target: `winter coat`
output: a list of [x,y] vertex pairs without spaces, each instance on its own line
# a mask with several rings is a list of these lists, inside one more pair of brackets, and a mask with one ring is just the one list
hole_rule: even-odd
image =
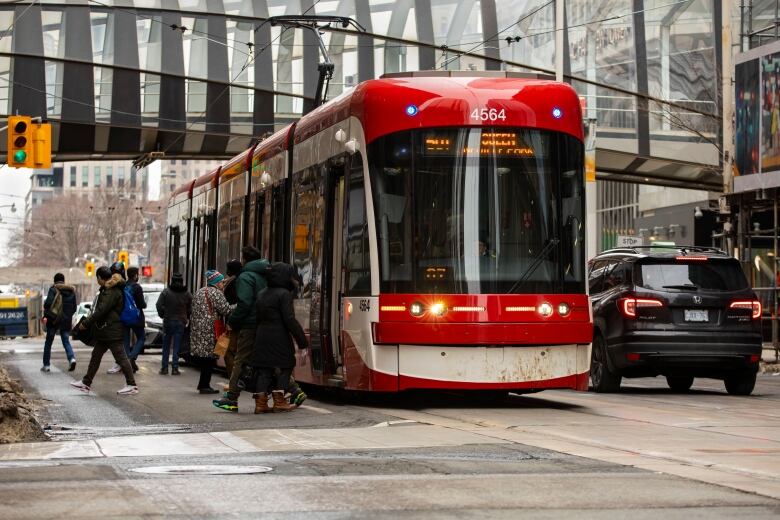
[[144,309],[146,309],[147,305],[143,295],[143,290],[138,282],[129,282],[128,284],[136,306],[140,312],[141,318],[140,323],[144,324],[145,318]]
[[296,363],[291,335],[301,349],[308,347],[308,342],[302,327],[295,317],[294,311],[291,279],[294,268],[287,264],[274,264],[267,274],[268,287],[260,292],[257,296],[256,307],[256,318],[257,322],[254,348],[254,352],[249,364],[256,367],[276,367],[284,369],[294,367]]
[[176,321],[187,322],[191,313],[192,297],[186,286],[172,283],[161,292],[156,304],[157,315],[165,321],[163,322]]
[[121,313],[124,307],[124,289],[125,283],[121,276],[115,273],[100,289],[94,307],[85,321],[86,327],[92,327],[94,340],[104,342],[119,342],[123,341],[124,327],[120,319]]
[[53,305],[57,290],[61,293],[62,303],[62,315],[57,325],[51,325],[57,327],[58,332],[70,332],[72,328],[72,318],[76,310],[77,306],[75,287],[62,283],[55,283],[48,291],[47,296],[44,302],[44,311],[48,311]]
[[243,328],[254,329],[256,324],[255,313],[255,303],[257,294],[267,286],[266,281],[263,274],[270,264],[267,260],[262,259],[249,262],[245,265],[236,281],[237,301],[236,307],[229,317],[228,323],[232,329],[237,331]]
[[190,335],[191,355],[198,357],[212,357],[216,342],[213,323],[215,319],[225,317],[229,315],[231,307],[220,290],[215,287],[203,287],[197,291],[193,299],[190,326]]
[[237,288],[237,276],[226,277],[223,292],[225,297],[227,301],[230,305],[235,305],[238,303]]

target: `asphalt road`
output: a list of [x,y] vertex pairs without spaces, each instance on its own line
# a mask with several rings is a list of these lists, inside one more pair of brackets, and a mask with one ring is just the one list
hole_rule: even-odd
[[[780,517],[780,376],[762,375],[753,398],[728,397],[718,381],[697,380],[691,393],[673,395],[660,380],[634,380],[618,395],[552,391],[489,402],[456,394],[416,394],[366,399],[318,393],[293,413],[254,416],[245,397],[238,415],[212,409],[209,397],[195,393],[196,371],[184,367],[181,377],[157,375],[158,359],[144,355],[138,378],[141,394],[133,397],[116,396],[123,377],[104,373],[112,363],[108,355],[88,397],[69,388],[63,353],[56,344],[52,373],[40,374],[40,345],[22,341],[0,343],[1,362],[21,379],[28,392],[44,402],[43,420],[49,424],[54,442],[0,447],[0,518],[309,518],[562,518],[731,518],[742,516],[758,519]],[[158,475],[135,472],[148,467],[189,465],[198,470],[214,464],[270,466],[272,472],[252,475]],[[89,351],[79,350],[78,376],[85,370]]]

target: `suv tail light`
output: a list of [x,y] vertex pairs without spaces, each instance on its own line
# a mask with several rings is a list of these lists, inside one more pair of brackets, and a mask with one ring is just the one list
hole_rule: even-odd
[[642,308],[663,307],[663,303],[659,300],[654,299],[636,298],[631,297],[627,298],[618,299],[618,305],[621,312],[625,317],[631,318],[635,318],[636,316],[637,309]]
[[752,310],[752,318],[757,319],[761,317],[762,311],[762,306],[760,301],[756,300],[746,300],[742,301],[736,301],[731,303],[730,306],[731,310],[736,308]]

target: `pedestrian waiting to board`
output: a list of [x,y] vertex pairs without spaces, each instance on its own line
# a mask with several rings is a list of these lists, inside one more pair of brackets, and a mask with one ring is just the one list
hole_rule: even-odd
[[256,323],[255,310],[256,295],[267,286],[263,274],[270,265],[268,261],[261,258],[261,252],[256,248],[248,245],[242,249],[242,258],[244,266],[237,279],[236,291],[238,300],[236,307],[229,316],[228,323],[231,329],[231,335],[236,334],[237,338],[236,353],[228,389],[222,398],[213,401],[213,405],[221,409],[232,412],[238,412],[238,401],[240,390],[237,385],[243,364],[253,355]]
[[98,370],[104,354],[110,350],[116,363],[121,367],[127,385],[116,392],[121,395],[134,395],[139,392],[130,363],[123,346],[123,326],[120,318],[124,305],[124,296],[123,292],[125,283],[120,274],[114,273],[106,266],[101,266],[96,273],[96,278],[100,287],[96,301],[90,314],[79,323],[77,331],[80,337],[90,336],[93,349],[86,375],[79,381],[70,382],[71,386],[88,393]]
[[65,284],[65,276],[61,273],[56,273],[53,277],[54,285],[49,288],[44,304],[44,323],[46,327],[46,337],[44,345],[42,372],[50,372],[51,350],[55,336],[59,334],[68,359],[69,371],[74,371],[76,367],[76,358],[70,342],[70,334],[72,327],[72,321],[76,308],[76,302],[75,287]]
[[[226,275],[223,292],[227,301],[231,306],[235,306],[238,302],[237,287],[237,279],[243,267],[240,260],[234,259],[227,262]],[[224,355],[225,367],[229,378],[231,374],[234,366],[234,361],[237,348],[238,332],[230,333],[228,348]],[[230,385],[225,385],[226,391]]]
[[159,374],[168,375],[169,357],[172,345],[173,350],[170,362],[172,366],[171,375],[179,375],[179,355],[184,336],[191,312],[192,296],[184,284],[183,276],[179,273],[174,273],[169,286],[164,289],[157,300],[156,309],[159,317],[163,319],[163,333],[162,362]]
[[220,392],[210,387],[212,373],[215,366],[217,357],[214,353],[216,343],[218,338],[225,330],[224,319],[230,314],[231,308],[222,291],[224,276],[216,270],[208,270],[205,275],[207,285],[196,292],[193,298],[190,325],[190,350],[193,362],[200,370],[200,377],[197,388],[201,394],[215,394]]
[[[299,283],[295,269],[291,264],[275,263],[264,272],[268,286],[257,295],[256,308],[256,324],[254,344],[254,350],[250,359],[245,362],[252,370],[244,371],[255,375],[254,387],[255,413],[289,411],[297,406],[288,402],[285,396],[289,388],[292,372],[296,362],[292,337],[301,349],[308,348],[308,343],[302,327],[295,317],[293,305],[293,294]],[[270,390],[273,402],[272,408],[268,404],[268,390]]]

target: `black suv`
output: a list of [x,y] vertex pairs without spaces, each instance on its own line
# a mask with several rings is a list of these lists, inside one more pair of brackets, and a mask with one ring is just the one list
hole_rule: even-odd
[[666,376],[669,387],[675,391],[686,391],[691,387],[694,377],[722,379],[729,394],[749,395],[753,390],[762,349],[762,338],[760,325],[761,305],[743,273],[738,261],[717,249],[679,246],[664,248],[648,247],[606,250],[589,262],[589,289],[593,310],[594,331],[590,378],[593,389],[598,392],[618,391],[622,377],[645,377]]

